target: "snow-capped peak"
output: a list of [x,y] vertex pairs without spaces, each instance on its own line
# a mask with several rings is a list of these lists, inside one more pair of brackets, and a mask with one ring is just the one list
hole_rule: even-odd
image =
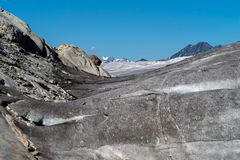
[[116,62],[129,62],[131,61],[126,58],[119,58],[107,57],[103,56],[102,59],[103,63],[107,63]]

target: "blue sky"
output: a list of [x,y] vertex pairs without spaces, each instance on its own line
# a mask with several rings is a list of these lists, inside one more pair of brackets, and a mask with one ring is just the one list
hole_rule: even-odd
[[240,1],[236,0],[0,0],[0,6],[19,17],[29,24],[33,31],[37,33],[53,46],[57,46],[63,43],[70,43],[78,46],[86,51],[90,54],[95,54],[99,56],[104,56],[125,57],[134,60],[145,58],[150,60],[165,58],[173,54],[188,44],[202,41],[206,41],[213,45],[226,44],[240,40]]

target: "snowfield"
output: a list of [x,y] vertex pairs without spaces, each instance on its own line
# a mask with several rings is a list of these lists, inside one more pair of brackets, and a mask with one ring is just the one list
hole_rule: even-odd
[[131,75],[132,74],[142,73],[156,69],[163,67],[167,65],[175,63],[191,57],[192,56],[188,56],[186,57],[180,57],[173,59],[172,59],[165,61],[146,61],[132,62],[134,61],[127,62],[123,61],[119,62],[114,61],[114,62],[107,63],[103,63],[102,66],[110,75],[114,77]]

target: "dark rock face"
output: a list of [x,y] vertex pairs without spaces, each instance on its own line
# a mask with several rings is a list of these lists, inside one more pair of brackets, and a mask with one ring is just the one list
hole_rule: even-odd
[[149,60],[142,58],[138,60],[135,62],[147,61]]
[[169,58],[171,59],[179,57],[189,56],[193,56],[197,54],[203,53],[210,50],[214,48],[214,47],[209,44],[206,42],[200,42],[194,45],[190,44],[188,45],[184,48]]
[[95,55],[90,55],[89,58],[96,66],[100,66],[102,62],[101,59],[100,59]]
[[63,160],[67,159],[78,160],[123,160],[127,159],[134,160],[163,160],[167,159],[178,160],[197,160],[201,159],[212,160],[226,159],[231,160],[238,160],[240,156],[239,148],[240,144],[240,62],[240,43],[236,43],[205,54],[201,54],[174,64],[143,74],[114,78],[99,77],[64,65],[59,61],[49,61],[47,57],[40,56],[35,52],[29,52],[19,44],[5,39],[0,39],[0,109],[1,113],[0,118],[0,159],[16,159]]

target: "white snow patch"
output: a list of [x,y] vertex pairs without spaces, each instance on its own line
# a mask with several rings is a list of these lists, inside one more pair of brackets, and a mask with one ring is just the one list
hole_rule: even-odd
[[207,91],[211,90],[224,89],[232,89],[240,87],[240,78],[238,79],[233,80],[231,79],[224,80],[210,81],[204,82],[191,84],[181,85],[179,85],[172,87],[157,89],[155,91],[167,93],[180,93],[180,94],[196,92]]
[[104,57],[103,55],[102,60],[106,61],[110,58],[108,57]]
[[104,146],[102,147],[95,151],[95,152],[99,154],[106,159],[119,159],[124,160],[128,159],[121,151],[114,147],[110,146]]
[[51,126],[65,123],[70,122],[75,122],[73,121],[77,122],[84,119],[86,117],[95,116],[93,115],[79,115],[81,116],[76,116],[69,118],[66,119],[62,118],[44,118],[43,121],[43,125],[46,126]]
[[103,159],[108,160],[157,160],[157,159],[152,151],[153,150],[148,147],[140,146],[141,145],[129,144],[121,144],[117,145],[106,145],[101,147],[96,150],[95,149],[95,153],[99,154]]
[[188,84],[184,85],[184,84],[171,87],[162,88],[150,90],[139,90],[135,92],[124,94],[120,97],[123,98],[133,97],[147,95],[152,94],[171,93],[177,93],[181,94],[199,92],[204,91],[208,91],[222,89],[232,89],[239,88],[240,86],[240,78],[234,80],[230,79],[224,80],[210,81],[198,83]]

